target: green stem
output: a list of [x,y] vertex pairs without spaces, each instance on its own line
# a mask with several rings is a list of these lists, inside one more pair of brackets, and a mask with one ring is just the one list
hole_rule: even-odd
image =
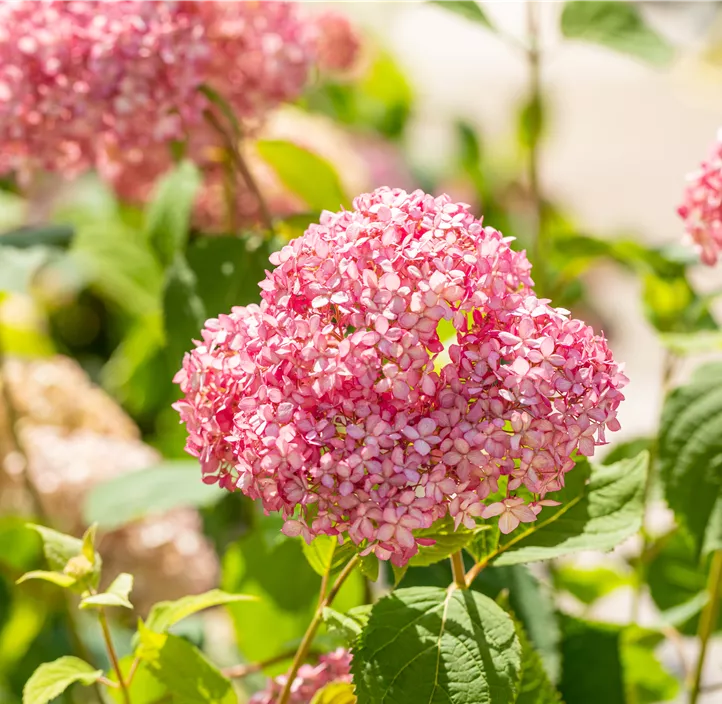
[[100,607],[98,610],[98,617],[101,627],[107,651],[112,665],[118,679],[118,683],[122,694],[123,700],[125,704],[131,704],[130,696],[113,642],[106,614],[104,608]]
[[694,671],[690,694],[689,704],[697,704],[701,689],[701,682],[707,650],[710,638],[715,629],[719,613],[719,604],[722,597],[722,548],[713,554],[707,586],[709,601],[701,613],[698,631],[698,638],[700,642],[700,650]]
[[347,564],[339,575],[325,598],[321,600],[298,649],[295,654],[292,664],[286,675],[286,681],[283,689],[276,704],[288,704],[294,679],[300,667],[307,655],[317,631],[323,619],[323,610],[332,603],[342,585],[355,568],[360,559],[356,554]]
[[460,550],[457,552],[452,554],[450,558],[454,582],[458,588],[463,590],[467,588],[467,582],[465,574],[462,551]]
[[[539,172],[539,137],[538,130],[534,130],[533,138],[529,146],[527,169],[527,179],[532,202],[534,239],[533,243],[534,271],[535,284],[542,293],[546,293],[547,279],[547,262],[549,254],[549,243],[544,221],[543,200],[541,192]],[[541,54],[539,44],[539,10],[537,0],[527,0],[526,5],[527,33],[527,61],[529,73],[529,105],[541,105]]]

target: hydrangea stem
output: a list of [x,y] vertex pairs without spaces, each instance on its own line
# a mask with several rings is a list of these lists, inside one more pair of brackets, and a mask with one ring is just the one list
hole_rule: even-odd
[[709,600],[701,614],[698,630],[698,636],[700,643],[700,650],[694,670],[693,679],[690,690],[689,704],[697,704],[700,695],[702,678],[709,641],[715,628],[719,613],[719,603],[722,596],[722,548],[713,554],[707,586]]
[[276,704],[288,704],[294,679],[301,665],[308,654],[317,631],[323,619],[323,609],[331,604],[345,581],[355,568],[360,559],[357,554],[348,562],[335,581],[328,593],[320,602],[312,620],[295,655],[291,666],[286,675],[286,682]]
[[459,589],[466,589],[467,587],[462,551],[460,550],[457,552],[452,554],[450,558],[454,582]]
[[98,617],[109,658],[117,677],[120,690],[125,704],[131,704],[130,696],[113,642],[106,614],[104,609],[101,606],[98,611]]

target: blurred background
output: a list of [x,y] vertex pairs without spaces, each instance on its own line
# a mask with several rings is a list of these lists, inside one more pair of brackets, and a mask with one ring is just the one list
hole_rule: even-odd
[[[181,164],[169,174],[142,154],[109,154],[107,168],[67,177],[42,170],[6,173],[0,187],[0,331],[2,339],[4,404],[0,402],[0,568],[0,701],[14,704],[31,669],[68,648],[63,605],[42,586],[16,591],[11,582],[39,560],[37,543],[21,527],[29,514],[49,518],[59,529],[78,534],[91,522],[99,521],[107,571],[136,573],[135,604],[142,615],[153,602],[215,587],[263,595],[264,607],[236,605],[229,612],[189,621],[185,634],[223,665],[269,658],[300,637],[314,605],[317,581],[296,543],[278,536],[278,522],[240,498],[199,484],[196,463],[184,456],[184,431],[170,405],[177,395],[171,379],[202,320],[255,300],[269,252],[316,220],[320,210],[382,185],[450,193],[524,248],[541,223],[550,235],[542,291],[605,334],[631,380],[612,444],[645,442],[657,426],[664,388],[685,377],[690,350],[676,348],[678,334],[714,330],[715,297],[720,290],[719,269],[702,270],[682,238],[683,226],[676,213],[687,175],[702,160],[722,123],[722,7],[716,2],[631,2],[643,23],[632,43],[612,45],[593,36],[563,36],[562,3],[482,2],[483,21],[432,3],[402,2],[301,3],[302,14],[319,19],[331,11],[349,19],[339,32],[351,33],[357,48],[311,69],[304,91],[267,111],[239,146],[273,219],[273,236],[253,191],[240,189],[229,202],[224,159],[189,154],[201,167],[201,187]],[[655,581],[636,605],[630,563],[640,544],[623,545],[613,556],[584,555],[536,574],[556,587],[555,608],[609,622],[627,622],[633,608],[642,624],[657,624],[660,613],[685,603],[705,586],[682,539],[676,536],[654,564]],[[678,701],[685,660],[694,656],[695,614],[690,615],[660,649],[635,702]],[[154,251],[152,232],[187,188],[195,188],[184,267],[180,273]],[[722,684],[722,650],[717,642],[708,661],[707,682]],[[649,522],[655,535],[673,534],[672,523],[661,503]],[[360,576],[342,595],[350,607],[365,600],[369,587]],[[88,648],[101,660],[100,644],[82,618],[78,627]],[[536,70],[525,47],[532,21],[538,43]],[[584,671],[582,650],[569,656],[567,676]],[[263,682],[256,674],[239,687],[242,698]],[[283,582],[288,570],[295,571],[299,587],[291,594]],[[704,703],[722,702],[722,688],[705,693]],[[128,622],[114,626],[128,651]],[[566,704],[586,701],[567,689]],[[530,181],[530,158],[536,163],[536,188]],[[278,564],[278,575],[261,571]]]

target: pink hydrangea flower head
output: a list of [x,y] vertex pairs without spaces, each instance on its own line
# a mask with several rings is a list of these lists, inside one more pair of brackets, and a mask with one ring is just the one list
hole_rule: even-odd
[[359,36],[347,16],[331,11],[320,14],[313,24],[313,34],[315,47],[316,61],[320,69],[327,72],[345,72],[352,68],[357,60],[361,45]]
[[688,184],[684,194],[684,199],[677,212],[684,221],[686,236],[695,246],[703,263],[711,266],[717,263],[722,249],[722,131],[721,129],[707,159],[702,162],[697,170],[688,175]]
[[[283,532],[310,540],[317,534],[348,536],[362,551],[403,565],[418,549],[413,530],[427,528],[449,512],[458,524],[472,525],[504,475],[510,500],[522,485],[539,498],[561,487],[575,451],[590,455],[605,440],[603,431],[617,429],[616,411],[625,379],[602,340],[589,327],[534,297],[527,255],[509,248],[509,240],[474,217],[467,206],[418,192],[383,188],[355,199],[352,211],[324,212],[319,223],[271,257],[275,267],[261,284],[263,302],[208,321],[199,341],[176,378],[185,396],[176,406],[189,430],[187,450],[200,457],[205,479],[261,499],[267,511],[280,510],[287,520]],[[447,365],[437,364],[443,345],[437,329],[441,320],[451,321],[458,334]]]
[[[320,656],[317,665],[304,664],[299,669],[291,688],[289,704],[309,704],[318,690],[333,682],[351,683],[350,669],[352,656],[348,650],[340,648],[334,651]],[[266,689],[256,693],[250,700],[249,704],[276,704],[286,682],[286,677],[282,675],[268,681]]]

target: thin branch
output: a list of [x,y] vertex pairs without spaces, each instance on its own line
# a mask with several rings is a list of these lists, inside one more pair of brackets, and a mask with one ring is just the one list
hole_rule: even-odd
[[465,575],[462,551],[460,550],[457,552],[452,554],[450,558],[454,582],[457,587],[462,590],[467,588],[467,583]]
[[246,185],[256,198],[264,225],[270,233],[275,234],[272,215],[263,195],[248,166],[241,152],[238,139],[227,131],[214,113],[210,110],[205,110],[204,116],[206,120],[219,134],[223,138],[229,156],[233,164],[241,175]]
[[356,554],[347,564],[339,575],[325,598],[320,603],[297,651],[291,666],[286,675],[286,680],[277,704],[288,704],[292,686],[299,668],[305,659],[318,629],[322,621],[324,608],[330,605],[345,581],[355,568],[360,559]]
[[293,658],[295,654],[295,650],[291,650],[279,654],[265,660],[254,663],[242,664],[229,667],[222,670],[223,675],[229,678],[242,678],[262,671],[268,667]]
[[113,642],[104,607],[98,608],[98,617],[101,627],[107,651],[112,665],[118,679],[119,686],[125,704],[131,704],[130,696]]

